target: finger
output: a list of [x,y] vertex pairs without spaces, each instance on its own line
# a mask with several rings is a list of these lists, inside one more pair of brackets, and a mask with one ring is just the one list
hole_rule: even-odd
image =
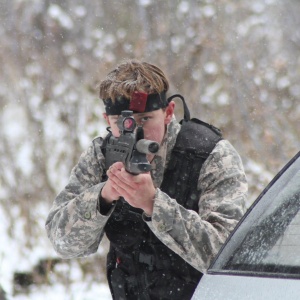
[[117,170],[121,170],[124,166],[125,165],[121,162],[117,162],[115,163],[110,167],[117,169]]
[[114,166],[110,166],[106,173],[109,178],[113,177],[111,176],[116,176],[117,173],[121,171],[119,170],[115,167]]
[[118,177],[119,176],[112,175],[110,178],[110,179],[113,183],[113,187],[124,197],[125,193],[126,195],[129,194],[134,195],[136,192],[137,188],[138,187],[132,184],[134,183],[130,182],[129,183],[122,178]]
[[111,194],[117,196],[117,198],[123,196],[122,193],[122,189],[116,184],[112,182],[110,184],[111,190]]
[[117,165],[113,164],[108,170],[109,173],[116,175],[121,171],[122,167],[119,165]]
[[116,177],[117,176],[122,180],[123,180],[129,184],[134,184],[141,183],[143,181],[142,178],[144,174],[140,174],[136,175],[131,174],[126,171],[125,168],[122,168],[119,173],[116,173]]

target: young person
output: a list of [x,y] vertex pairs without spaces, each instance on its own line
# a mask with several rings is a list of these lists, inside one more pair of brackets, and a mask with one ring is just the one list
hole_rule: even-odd
[[148,154],[147,158],[152,167],[151,171],[136,175],[126,171],[122,162],[116,162],[106,169],[105,164],[105,146],[108,139],[99,137],[94,139],[89,147],[81,156],[77,165],[73,168],[69,182],[55,200],[46,222],[47,233],[56,251],[64,258],[82,257],[96,252],[105,233],[110,241],[110,248],[107,259],[107,273],[109,285],[114,299],[190,299],[202,275],[228,236],[244,213],[247,188],[247,183],[240,157],[233,147],[214,127],[199,121],[190,121],[188,111],[185,105],[185,119],[180,125],[173,115],[175,104],[172,97],[166,98],[169,84],[162,70],[152,64],[135,60],[129,60],[116,67],[100,84],[100,97],[103,101],[106,112],[104,116],[110,127],[111,134],[117,139],[120,135],[117,121],[123,110],[132,110],[136,123],[144,129],[144,138],[158,143],[160,147],[156,154]]

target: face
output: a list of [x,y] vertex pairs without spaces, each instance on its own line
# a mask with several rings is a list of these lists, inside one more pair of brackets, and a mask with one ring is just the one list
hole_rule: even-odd
[[[144,130],[144,139],[151,140],[157,142],[161,145],[166,129],[166,125],[170,123],[175,107],[175,102],[171,101],[168,107],[163,110],[163,109],[156,110],[151,112],[141,113],[137,113],[133,115],[135,120],[138,125],[142,125]],[[116,138],[120,135],[118,126],[117,125],[118,115],[108,115],[104,114],[104,117],[108,123],[111,128],[112,133]]]

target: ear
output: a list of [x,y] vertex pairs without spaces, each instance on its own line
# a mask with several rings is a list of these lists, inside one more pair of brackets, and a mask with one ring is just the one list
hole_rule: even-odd
[[170,101],[169,105],[166,107],[165,114],[165,118],[164,122],[166,125],[170,123],[172,119],[175,107],[175,103],[174,101]]
[[103,113],[103,116],[106,121],[110,127],[110,122],[107,114],[105,113]]

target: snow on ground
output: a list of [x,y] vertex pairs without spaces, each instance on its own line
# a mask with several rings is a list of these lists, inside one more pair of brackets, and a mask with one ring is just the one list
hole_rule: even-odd
[[27,300],[27,299],[34,300],[69,300],[93,300],[97,299],[102,300],[111,300],[110,292],[106,286],[102,284],[96,283],[91,284],[93,285],[88,285],[80,281],[73,284],[68,288],[67,288],[59,283],[57,283],[53,286],[49,287],[42,287],[31,290],[30,294],[26,295],[19,295],[12,297],[8,297],[8,299]]
[[[51,245],[46,235],[44,228],[45,219],[48,211],[47,206],[39,207],[37,224],[42,233],[35,247],[31,250],[25,247],[27,237],[23,233],[23,220],[17,217],[12,232],[13,237],[9,236],[8,231],[9,223],[5,213],[0,204],[0,218],[1,222],[0,231],[0,284],[7,294],[7,299],[26,300],[24,299],[37,300],[53,300],[87,300],[91,299],[111,300],[109,289],[105,283],[101,283],[99,273],[99,278],[85,278],[76,259],[70,260],[66,260],[66,264],[62,263],[55,266],[55,273],[51,271],[47,279],[50,284],[30,285],[27,291],[22,290],[22,293],[15,293],[15,288],[13,284],[14,272],[30,272],[39,261],[40,259],[51,258],[58,258]],[[56,274],[63,274],[64,281]],[[66,277],[69,282],[64,282]]]

